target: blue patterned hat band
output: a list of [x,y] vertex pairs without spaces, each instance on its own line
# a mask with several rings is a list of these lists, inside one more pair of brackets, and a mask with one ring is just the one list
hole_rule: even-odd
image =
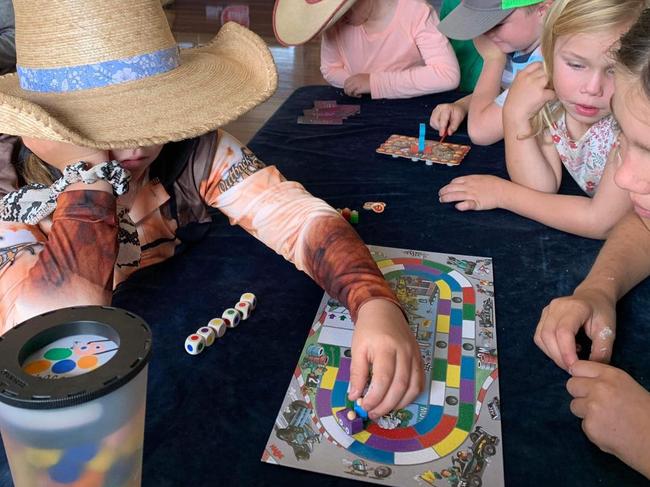
[[92,64],[51,68],[28,68],[21,66],[16,66],[21,88],[30,91],[52,93],[57,93],[105,87],[149,77],[170,71],[179,66],[180,62],[179,48],[175,46],[169,48],[118,60],[111,60]]

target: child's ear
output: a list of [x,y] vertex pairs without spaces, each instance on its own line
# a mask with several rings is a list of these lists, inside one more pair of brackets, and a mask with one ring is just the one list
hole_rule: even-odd
[[554,0],[545,0],[539,4],[538,13],[542,18],[542,20],[552,5]]

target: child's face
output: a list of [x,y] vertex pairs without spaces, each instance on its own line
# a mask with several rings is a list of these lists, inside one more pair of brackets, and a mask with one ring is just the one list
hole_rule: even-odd
[[553,83],[557,98],[565,108],[567,116],[583,124],[593,124],[610,113],[610,104],[614,89],[614,62],[610,54],[612,44],[620,37],[624,29],[599,33],[584,33],[557,37],[555,45],[553,59]]
[[502,22],[484,34],[496,44],[501,51],[507,54],[519,51],[527,51],[532,47],[539,43],[541,37],[543,24],[544,7],[541,6],[533,12],[525,8],[518,8]]
[[352,25],[356,26],[364,24],[368,19],[372,10],[372,4],[374,0],[357,0],[355,4],[341,17],[341,22]]
[[617,158],[618,165],[614,177],[616,184],[623,189],[629,191],[635,212],[641,217],[650,221],[650,143],[647,136],[650,131],[650,100],[640,88],[638,78],[617,72],[615,76],[616,90],[612,100],[613,112],[618,121],[621,128]]
[[136,180],[143,175],[145,171],[159,155],[162,149],[163,145],[154,145],[129,149],[114,149],[109,151],[109,155],[113,160],[117,160],[123,168],[128,170],[132,174],[132,179]]

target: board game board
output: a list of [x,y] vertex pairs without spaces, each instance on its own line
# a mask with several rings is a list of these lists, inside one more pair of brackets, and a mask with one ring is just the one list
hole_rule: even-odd
[[397,157],[402,157],[410,159],[414,161],[423,160],[428,166],[434,163],[441,164],[445,164],[449,166],[459,165],[470,149],[470,146],[456,144],[444,142],[440,143],[436,141],[429,140],[425,140],[424,148],[423,152],[419,150],[419,138],[392,134],[376,151],[376,152]]
[[426,389],[411,405],[367,424],[360,433],[348,436],[337,421],[336,414],[346,406],[350,364],[353,324],[347,310],[326,294],[321,303],[262,457],[267,462],[387,485],[404,486],[498,487],[504,485],[499,402],[497,348],[491,259],[371,246],[371,253],[405,309],[413,332],[417,339],[425,366]]

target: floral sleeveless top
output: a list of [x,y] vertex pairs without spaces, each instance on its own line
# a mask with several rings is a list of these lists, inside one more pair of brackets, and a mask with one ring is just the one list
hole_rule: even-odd
[[619,129],[617,124],[612,115],[607,116],[592,125],[582,137],[577,142],[571,139],[566,126],[565,114],[563,113],[554,126],[550,128],[551,136],[563,164],[569,173],[584,192],[593,197],[600,181],[610,152],[615,144]]

